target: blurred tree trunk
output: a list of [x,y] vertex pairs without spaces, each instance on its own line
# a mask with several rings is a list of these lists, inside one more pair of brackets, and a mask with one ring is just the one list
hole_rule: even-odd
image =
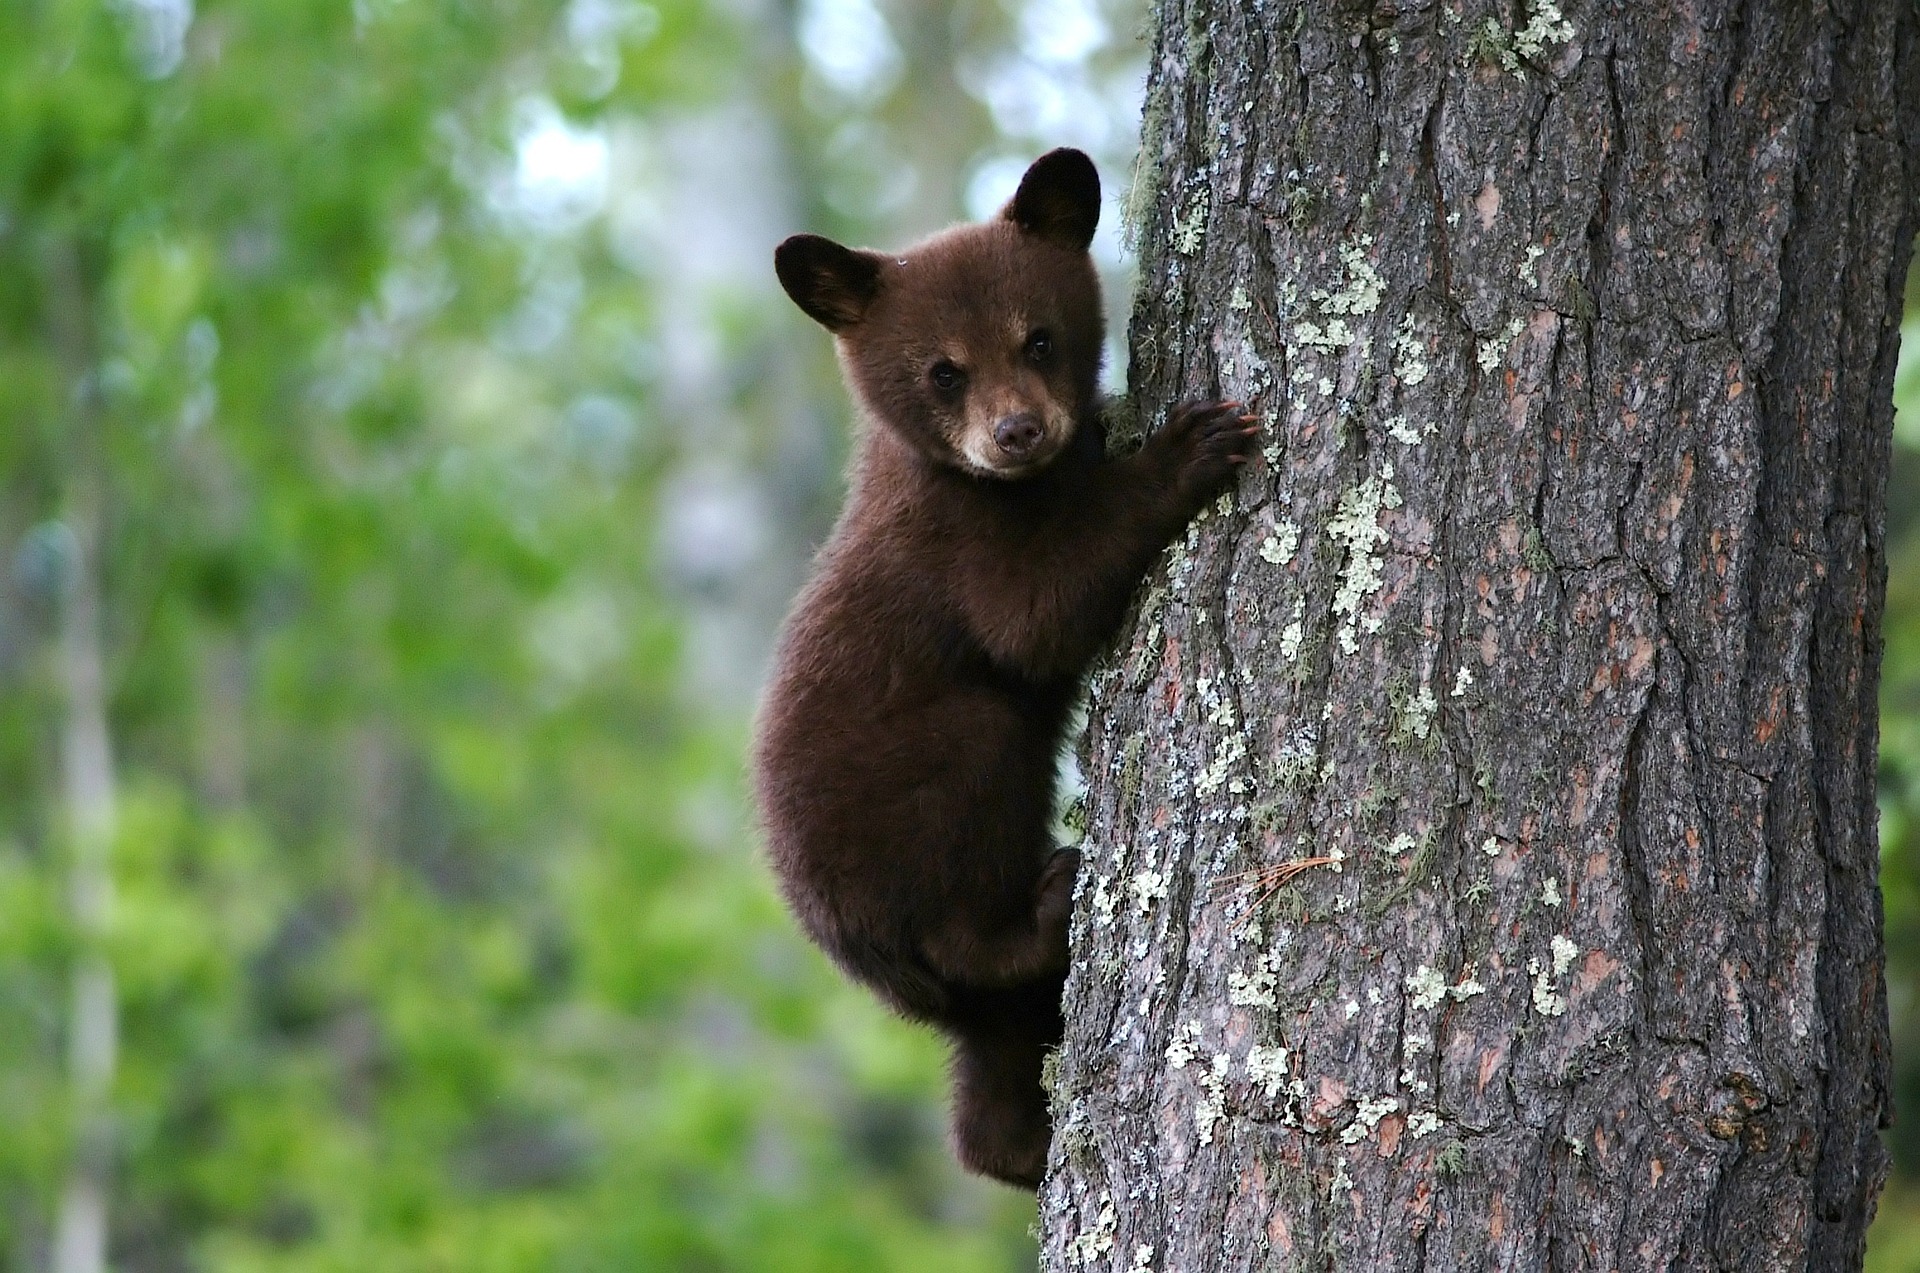
[[106,1268],[108,1224],[107,1201],[113,1161],[110,1096],[117,1058],[117,994],[105,946],[113,897],[110,852],[115,826],[114,776],[106,712],[106,680],[100,628],[101,594],[98,575],[99,513],[97,490],[90,486],[69,503],[69,523],[76,535],[60,631],[65,713],[61,726],[61,760],[72,865],[70,888],[76,939],[68,1027],[68,1060],[73,1108],[73,1154],[62,1196],[56,1238],[54,1273],[99,1273]]
[[1875,759],[1884,500],[1899,298],[1920,187],[1920,59],[1910,2],[1635,6],[1247,6],[1168,0],[1159,13],[1139,182],[1142,275],[1131,376],[1146,420],[1182,396],[1217,392],[1255,404],[1271,430],[1265,463],[1173,552],[1092,688],[1087,836],[1053,1167],[1040,1201],[1048,1269],[1857,1268],[1885,1161],[1887,1034],[1876,874]]
[[107,1267],[108,1197],[113,1161],[110,1097],[118,1050],[117,993],[106,946],[113,896],[110,856],[116,821],[114,770],[107,712],[107,676],[103,642],[104,445],[93,334],[95,305],[76,244],[62,237],[48,251],[48,292],[53,341],[70,389],[70,430],[65,440],[66,496],[63,520],[69,533],[59,630],[59,663],[64,711],[59,730],[65,825],[71,862],[69,886],[74,932],[67,1039],[73,1147],[60,1201],[53,1254],[53,1273],[100,1273]]

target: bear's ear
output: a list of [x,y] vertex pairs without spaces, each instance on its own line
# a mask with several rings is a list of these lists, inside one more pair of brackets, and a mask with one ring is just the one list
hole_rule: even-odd
[[775,270],[785,291],[804,312],[831,331],[837,332],[860,321],[879,290],[880,259],[872,253],[852,250],[818,235],[803,234],[792,236],[779,245],[775,253]]
[[1098,223],[1100,207],[1100,186],[1097,172],[1090,158],[1078,149],[1060,148],[1043,155],[1028,168],[1014,197],[1003,211],[1004,218],[1017,224],[1023,231],[1078,251],[1087,249]]

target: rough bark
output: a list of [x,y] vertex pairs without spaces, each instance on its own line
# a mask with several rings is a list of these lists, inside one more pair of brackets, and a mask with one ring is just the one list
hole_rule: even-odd
[[[1158,17],[1139,196],[1142,272],[1130,377],[1146,420],[1182,397],[1216,392],[1256,404],[1271,432],[1264,463],[1168,557],[1091,691],[1086,842],[1051,1173],[1040,1200],[1048,1269],[1856,1269],[1885,1165],[1887,1054],[1874,798],[1884,499],[1899,302],[1920,189],[1920,59],[1909,1],[1598,6],[1223,5],[1167,0]],[[1278,887],[1242,872],[1311,861]]]

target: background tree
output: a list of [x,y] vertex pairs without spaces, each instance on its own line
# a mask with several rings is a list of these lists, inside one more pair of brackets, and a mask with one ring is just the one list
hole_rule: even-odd
[[1041,1198],[1048,1268],[1857,1267],[1885,1161],[1888,1066],[1875,848],[1875,711],[1895,329],[1920,188],[1920,36],[1907,3],[1688,9],[1442,3],[1394,7],[1164,5],[1159,14],[1146,112],[1133,381],[1147,419],[1181,396],[1212,391],[1254,403],[1270,422],[1266,463],[1174,552],[1091,694],[1087,847],[1053,1174]]

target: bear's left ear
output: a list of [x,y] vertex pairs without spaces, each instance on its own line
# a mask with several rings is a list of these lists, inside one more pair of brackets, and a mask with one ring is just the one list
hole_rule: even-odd
[[1080,252],[1086,250],[1098,224],[1100,205],[1100,186],[1096,168],[1088,156],[1076,149],[1060,147],[1042,156],[1031,165],[1002,215],[1028,233]]

